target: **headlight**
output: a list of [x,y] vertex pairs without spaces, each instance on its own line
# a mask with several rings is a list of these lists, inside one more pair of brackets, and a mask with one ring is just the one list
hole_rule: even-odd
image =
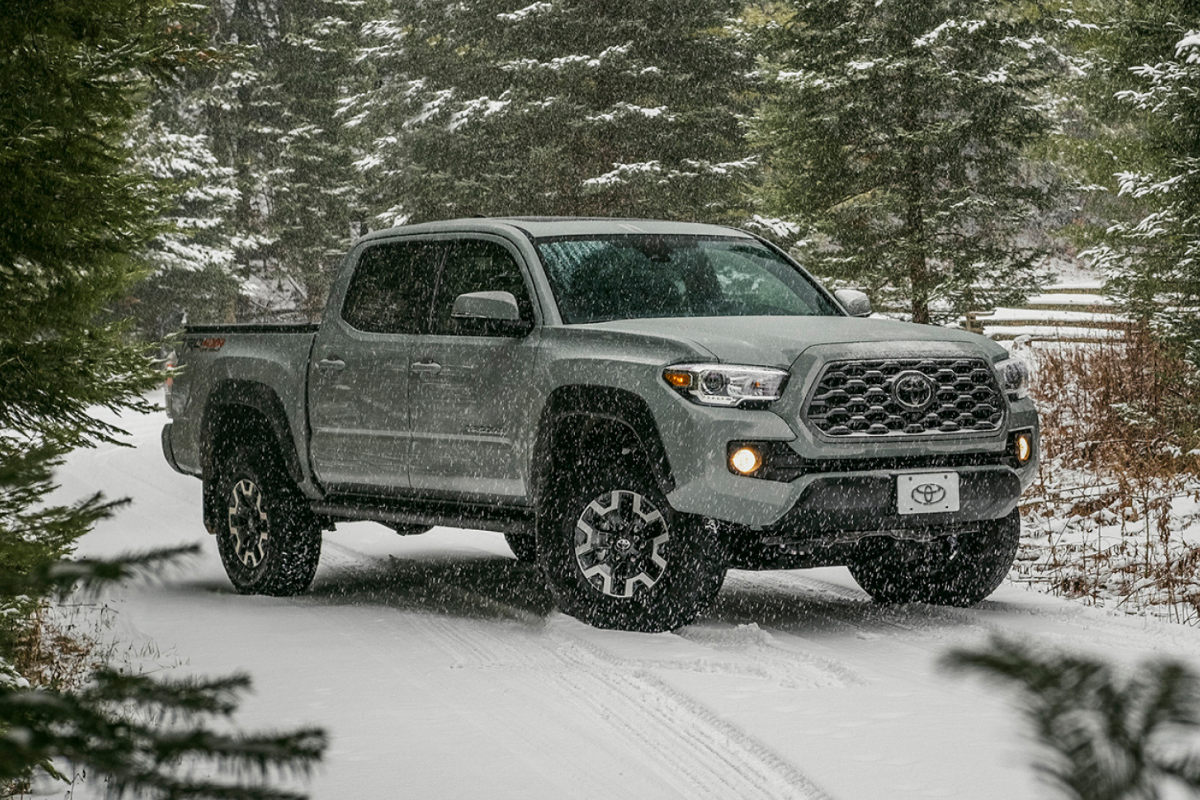
[[684,364],[670,366],[663,371],[663,378],[668,384],[682,395],[695,402],[706,405],[731,407],[754,401],[769,402],[779,399],[788,380],[788,373],[782,370],[762,367],[715,364]]
[[1018,357],[1011,357],[994,364],[1003,391],[1012,399],[1017,399],[1029,396],[1030,371],[1026,362]]

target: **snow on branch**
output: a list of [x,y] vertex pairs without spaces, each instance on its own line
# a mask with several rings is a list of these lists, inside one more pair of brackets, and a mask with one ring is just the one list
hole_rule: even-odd
[[944,22],[929,32],[914,40],[914,46],[919,48],[931,46],[944,34],[962,31],[972,35],[987,25],[986,20],[955,20],[951,19]]
[[765,231],[774,237],[784,239],[800,235],[800,226],[793,222],[777,218],[769,218],[756,214],[744,225],[746,227]]
[[611,122],[621,118],[640,115],[647,118],[654,118],[662,116],[667,121],[674,121],[678,115],[668,113],[667,105],[650,108],[639,106],[625,102],[618,102],[610,112],[590,116],[586,119],[591,122]]
[[614,164],[614,169],[603,175],[585,180],[582,185],[593,187],[609,186],[623,183],[633,176],[662,173],[662,167],[660,161],[655,160],[651,161],[629,164]]
[[548,2],[537,2],[526,7],[510,13],[501,13],[496,15],[496,19],[507,22],[518,22],[530,17],[550,11],[553,7],[552,3]]
[[510,92],[506,92],[498,99],[494,100],[485,96],[464,102],[460,108],[451,115],[448,127],[450,131],[456,130],[468,122],[474,117],[487,117],[500,111],[510,104],[510,99],[506,99]]
[[580,66],[593,69],[601,67],[607,61],[626,54],[630,49],[632,42],[627,44],[610,46],[594,57],[585,55],[569,55],[545,61],[529,58],[509,61],[500,65],[501,69],[509,72],[543,70],[558,72],[571,67]]

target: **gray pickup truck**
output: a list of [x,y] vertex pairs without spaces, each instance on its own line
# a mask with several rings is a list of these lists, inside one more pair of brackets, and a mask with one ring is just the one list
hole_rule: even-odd
[[874,319],[861,292],[828,292],[781,250],[744,231],[702,224],[614,219],[486,218],[403,226],[371,234],[355,243],[335,281],[320,325],[221,325],[188,327],[182,339],[162,440],[166,459],[176,470],[203,478],[203,514],[234,586],[241,592],[283,595],[306,591],[317,569],[323,532],[340,521],[375,520],[405,535],[441,525],[500,531],[519,560],[537,562],[560,609],[595,626],[648,631],[670,630],[697,619],[717,596],[727,569],[786,569],[843,564],[877,601],[974,604],[997,588],[1013,562],[1019,539],[1018,498],[1038,469],[1038,421],[1024,364],[984,337],[956,330]]

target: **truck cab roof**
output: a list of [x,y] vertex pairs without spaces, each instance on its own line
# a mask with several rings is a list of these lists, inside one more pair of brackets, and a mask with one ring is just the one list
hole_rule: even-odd
[[473,217],[397,226],[368,234],[364,239],[387,238],[398,235],[460,232],[508,232],[516,229],[532,239],[559,237],[616,234],[687,235],[713,237],[754,238],[750,233],[733,228],[703,223],[596,217],[557,217],[515,216],[511,217]]

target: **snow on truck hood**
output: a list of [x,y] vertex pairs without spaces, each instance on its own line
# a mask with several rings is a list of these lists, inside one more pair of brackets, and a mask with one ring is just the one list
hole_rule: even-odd
[[1003,348],[982,336],[955,329],[879,319],[813,316],[739,316],[728,317],[665,318],[624,320],[580,326],[675,341],[708,351],[719,362],[771,366],[786,369],[808,348],[819,345],[915,342],[923,343],[950,342],[975,346],[981,354],[993,357],[1003,352]]

